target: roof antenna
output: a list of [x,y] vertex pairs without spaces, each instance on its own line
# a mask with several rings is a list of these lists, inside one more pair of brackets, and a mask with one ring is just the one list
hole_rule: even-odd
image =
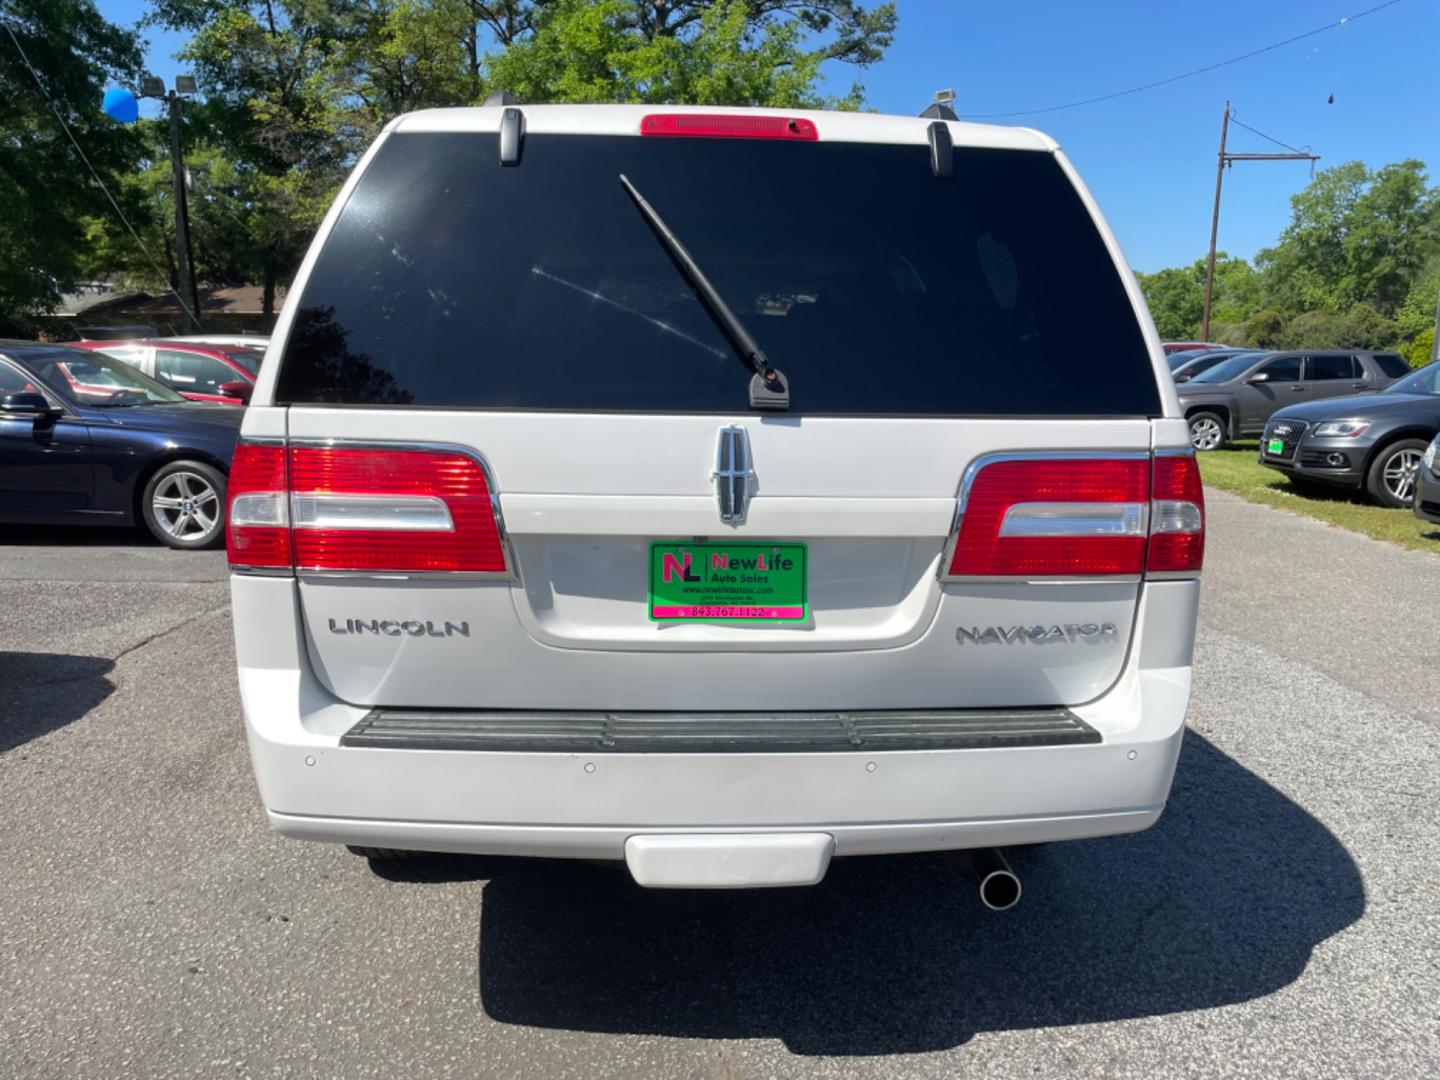
[[933,103],[919,114],[923,118],[952,121],[960,119],[952,107],[956,96],[953,89],[936,90]]

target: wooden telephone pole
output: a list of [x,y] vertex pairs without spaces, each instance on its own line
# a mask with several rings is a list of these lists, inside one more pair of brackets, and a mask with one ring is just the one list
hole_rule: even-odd
[[1209,341],[1217,237],[1223,179],[1226,167],[1234,161],[1300,160],[1318,161],[1320,156],[1298,151],[1289,153],[1227,153],[1228,126],[1232,116],[1231,102],[1225,103],[1218,157],[1217,172],[1206,273],[1203,313],[1200,337],[1202,341]]

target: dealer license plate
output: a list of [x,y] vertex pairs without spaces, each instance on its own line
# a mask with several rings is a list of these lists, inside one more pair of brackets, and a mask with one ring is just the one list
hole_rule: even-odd
[[797,543],[694,543],[662,541],[650,544],[649,587],[649,616],[655,621],[748,621],[793,622],[807,619],[807,546]]
[[1285,448],[1284,440],[1272,439],[1267,444],[1266,449],[1268,454],[1276,456],[1283,456]]

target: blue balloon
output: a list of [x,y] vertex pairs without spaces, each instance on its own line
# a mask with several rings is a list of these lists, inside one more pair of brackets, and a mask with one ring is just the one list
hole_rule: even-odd
[[123,88],[111,88],[105,92],[102,103],[102,108],[105,114],[115,121],[126,124],[134,122],[138,116],[138,103],[132,92]]

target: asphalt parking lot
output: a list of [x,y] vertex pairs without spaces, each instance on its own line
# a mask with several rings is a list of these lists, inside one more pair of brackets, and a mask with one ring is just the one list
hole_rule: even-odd
[[6,832],[0,915],[0,1076],[965,1076],[1437,1076],[1440,1067],[1440,556],[1404,550],[1211,492],[1210,544],[1191,724],[1169,810],[1153,830],[1134,836],[1054,846],[1017,855],[1026,895],[1015,912],[991,915],[939,856],[838,861],[819,888],[741,893],[646,892],[606,867],[450,858],[383,875],[342,849],[283,840],[266,831],[246,756],[234,679],[223,553],[170,553],[126,532],[0,531],[0,817]]

